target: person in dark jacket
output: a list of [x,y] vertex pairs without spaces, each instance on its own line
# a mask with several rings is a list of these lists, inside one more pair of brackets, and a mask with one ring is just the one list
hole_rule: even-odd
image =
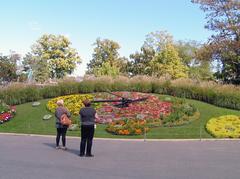
[[91,104],[89,100],[84,100],[86,101],[83,101],[85,107],[81,108],[79,114],[80,114],[81,130],[81,139],[80,148],[80,152],[79,156],[81,157],[85,156],[85,148],[86,150],[86,157],[91,157],[95,156],[92,153],[92,143],[94,135],[95,125],[95,119],[98,118],[96,111],[92,106],[91,108]]
[[59,143],[61,135],[62,137],[62,149],[64,150],[68,149],[66,147],[66,135],[68,126],[62,125],[60,121],[62,115],[65,114],[69,117],[70,117],[70,113],[64,106],[64,101],[62,100],[58,100],[57,103],[58,107],[57,107],[55,112],[56,122],[57,135],[56,136],[56,149],[60,149]]

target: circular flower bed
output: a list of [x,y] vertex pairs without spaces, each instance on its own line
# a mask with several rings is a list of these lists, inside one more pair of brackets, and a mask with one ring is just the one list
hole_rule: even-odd
[[[82,108],[84,106],[82,102],[87,99],[92,100],[94,99],[93,95],[87,94],[77,94],[79,95],[75,95],[59,96],[61,97],[54,98],[48,101],[47,106],[47,107],[50,111],[54,113],[57,106],[56,102],[61,99],[64,100],[64,106],[69,110],[72,115],[78,115],[79,113],[80,108]],[[98,107],[97,105],[96,107]]]
[[0,101],[0,124],[4,124],[3,123],[8,121],[12,119],[16,113],[16,107],[14,106],[9,106],[4,103],[5,102]]
[[232,115],[224,115],[226,116],[222,116],[215,118],[211,118],[206,125],[207,131],[215,137],[222,138],[240,138],[240,116]]

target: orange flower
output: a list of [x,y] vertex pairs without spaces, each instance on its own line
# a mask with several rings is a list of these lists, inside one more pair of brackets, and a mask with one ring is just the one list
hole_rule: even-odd
[[140,129],[135,129],[135,134],[141,134],[142,132],[142,130]]

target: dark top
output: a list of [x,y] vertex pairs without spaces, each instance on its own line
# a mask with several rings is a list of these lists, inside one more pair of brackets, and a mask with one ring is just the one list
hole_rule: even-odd
[[56,128],[67,128],[68,126],[63,125],[60,123],[60,119],[63,114],[66,114],[69,118],[71,116],[69,111],[64,107],[60,107],[56,108],[55,114],[56,120]]
[[94,108],[90,107],[83,107],[85,108],[81,108],[80,113],[79,111],[80,117],[81,125],[94,125],[95,123],[95,118],[96,110]]

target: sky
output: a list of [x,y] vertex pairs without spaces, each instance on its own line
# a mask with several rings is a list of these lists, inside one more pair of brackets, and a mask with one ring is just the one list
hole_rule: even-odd
[[82,60],[82,64],[78,66],[73,74],[83,76],[86,69],[86,65],[91,59],[94,47],[93,44],[98,37],[102,39],[108,38],[119,43],[121,47],[119,51],[121,56],[129,57],[130,54],[139,50],[143,44],[146,35],[151,32],[167,30],[173,36],[175,40],[195,40],[204,43],[212,33],[204,28],[206,21],[204,12],[200,10],[198,4],[192,4],[190,0],[0,0],[0,53],[7,55],[11,49],[23,56],[31,50],[31,46],[44,34],[48,34],[63,35],[67,36],[72,43],[71,46],[77,50]]

